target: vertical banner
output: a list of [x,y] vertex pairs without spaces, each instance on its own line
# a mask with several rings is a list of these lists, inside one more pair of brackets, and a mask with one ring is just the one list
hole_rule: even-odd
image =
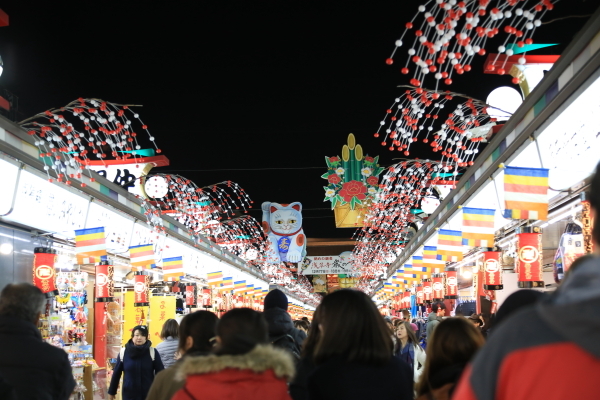
[[150,277],[142,271],[137,271],[139,272],[135,272],[134,279],[134,289],[135,297],[134,306],[139,307],[145,307],[149,305],[149,283]]
[[446,271],[446,282],[445,286],[446,288],[445,299],[458,299],[458,286],[457,271]]
[[55,279],[56,275],[54,266],[56,261],[56,251],[50,248],[36,247],[34,251],[33,278],[33,284],[38,288],[49,298],[55,296],[59,293],[56,287]]
[[431,303],[433,298],[432,281],[429,279],[424,279],[423,282],[423,295],[424,303]]
[[542,275],[542,240],[541,229],[537,227],[524,227],[517,229],[517,248],[516,269],[518,273],[518,284],[519,288],[525,288],[544,287],[544,283]]
[[433,277],[432,287],[433,295],[433,300],[436,301],[443,301],[444,297],[444,293],[443,274],[434,274]]
[[201,305],[205,308],[211,308],[212,306],[212,296],[211,289],[209,288],[204,288],[201,290],[202,296],[202,301]]
[[112,302],[114,294],[114,266],[110,265],[109,261],[102,261],[96,267],[95,286],[96,302]]
[[146,325],[149,307],[136,307],[135,304],[136,291],[127,291],[124,296],[123,319],[124,321],[122,335],[122,344],[125,345],[131,338],[131,330],[137,325]]
[[165,322],[169,319],[174,319],[176,315],[176,296],[150,296],[150,321],[149,325],[150,339],[152,342],[152,346],[154,347],[161,342],[160,333]]
[[187,308],[195,308],[197,303],[196,294],[196,285],[194,284],[187,284],[186,287],[185,295],[186,305]]
[[502,271],[500,263],[500,258],[501,252],[491,251],[487,251],[483,253],[483,257],[484,277],[483,288],[486,290],[503,290],[502,275]]

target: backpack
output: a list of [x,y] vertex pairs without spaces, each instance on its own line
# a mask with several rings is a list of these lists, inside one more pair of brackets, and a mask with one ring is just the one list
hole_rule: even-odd
[[284,349],[291,353],[295,361],[300,360],[300,351],[299,347],[296,342],[292,336],[288,334],[284,334],[273,339],[271,343],[273,346]]
[[[149,347],[150,355],[153,362],[155,359],[155,348],[153,347]],[[125,347],[122,347],[120,351],[120,359],[122,363],[123,359],[125,352]]]

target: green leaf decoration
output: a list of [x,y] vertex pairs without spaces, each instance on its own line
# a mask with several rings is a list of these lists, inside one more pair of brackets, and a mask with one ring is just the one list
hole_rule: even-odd
[[324,174],[320,177],[324,179],[328,179],[328,178],[330,174],[329,172],[328,172]]
[[328,167],[331,168],[332,166],[331,162],[329,161],[329,157],[325,156],[325,160]]
[[331,198],[331,199],[332,206],[331,204],[332,211],[334,209],[338,202],[338,197],[340,196],[335,196]]

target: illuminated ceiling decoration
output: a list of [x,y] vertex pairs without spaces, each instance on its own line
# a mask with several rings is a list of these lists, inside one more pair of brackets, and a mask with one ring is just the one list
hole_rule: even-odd
[[[126,160],[142,158],[147,156],[138,140],[143,133],[145,137],[144,142],[151,142],[152,153],[161,153],[147,127],[141,120],[138,114],[127,105],[121,105],[100,100],[79,98],[63,107],[46,111],[19,123],[35,140],[35,144],[38,148],[50,181],[49,170],[56,170],[58,176],[57,181],[71,185],[70,177],[80,179],[84,170],[88,169],[86,161],[107,160]],[[92,174],[88,172],[90,179],[94,181]]]

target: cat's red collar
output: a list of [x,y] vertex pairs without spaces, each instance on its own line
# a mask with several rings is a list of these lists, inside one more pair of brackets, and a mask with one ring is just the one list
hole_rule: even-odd
[[275,231],[271,230],[272,233],[278,236],[292,236],[298,233],[303,229],[301,228],[296,231],[292,233],[287,234],[274,232]]

